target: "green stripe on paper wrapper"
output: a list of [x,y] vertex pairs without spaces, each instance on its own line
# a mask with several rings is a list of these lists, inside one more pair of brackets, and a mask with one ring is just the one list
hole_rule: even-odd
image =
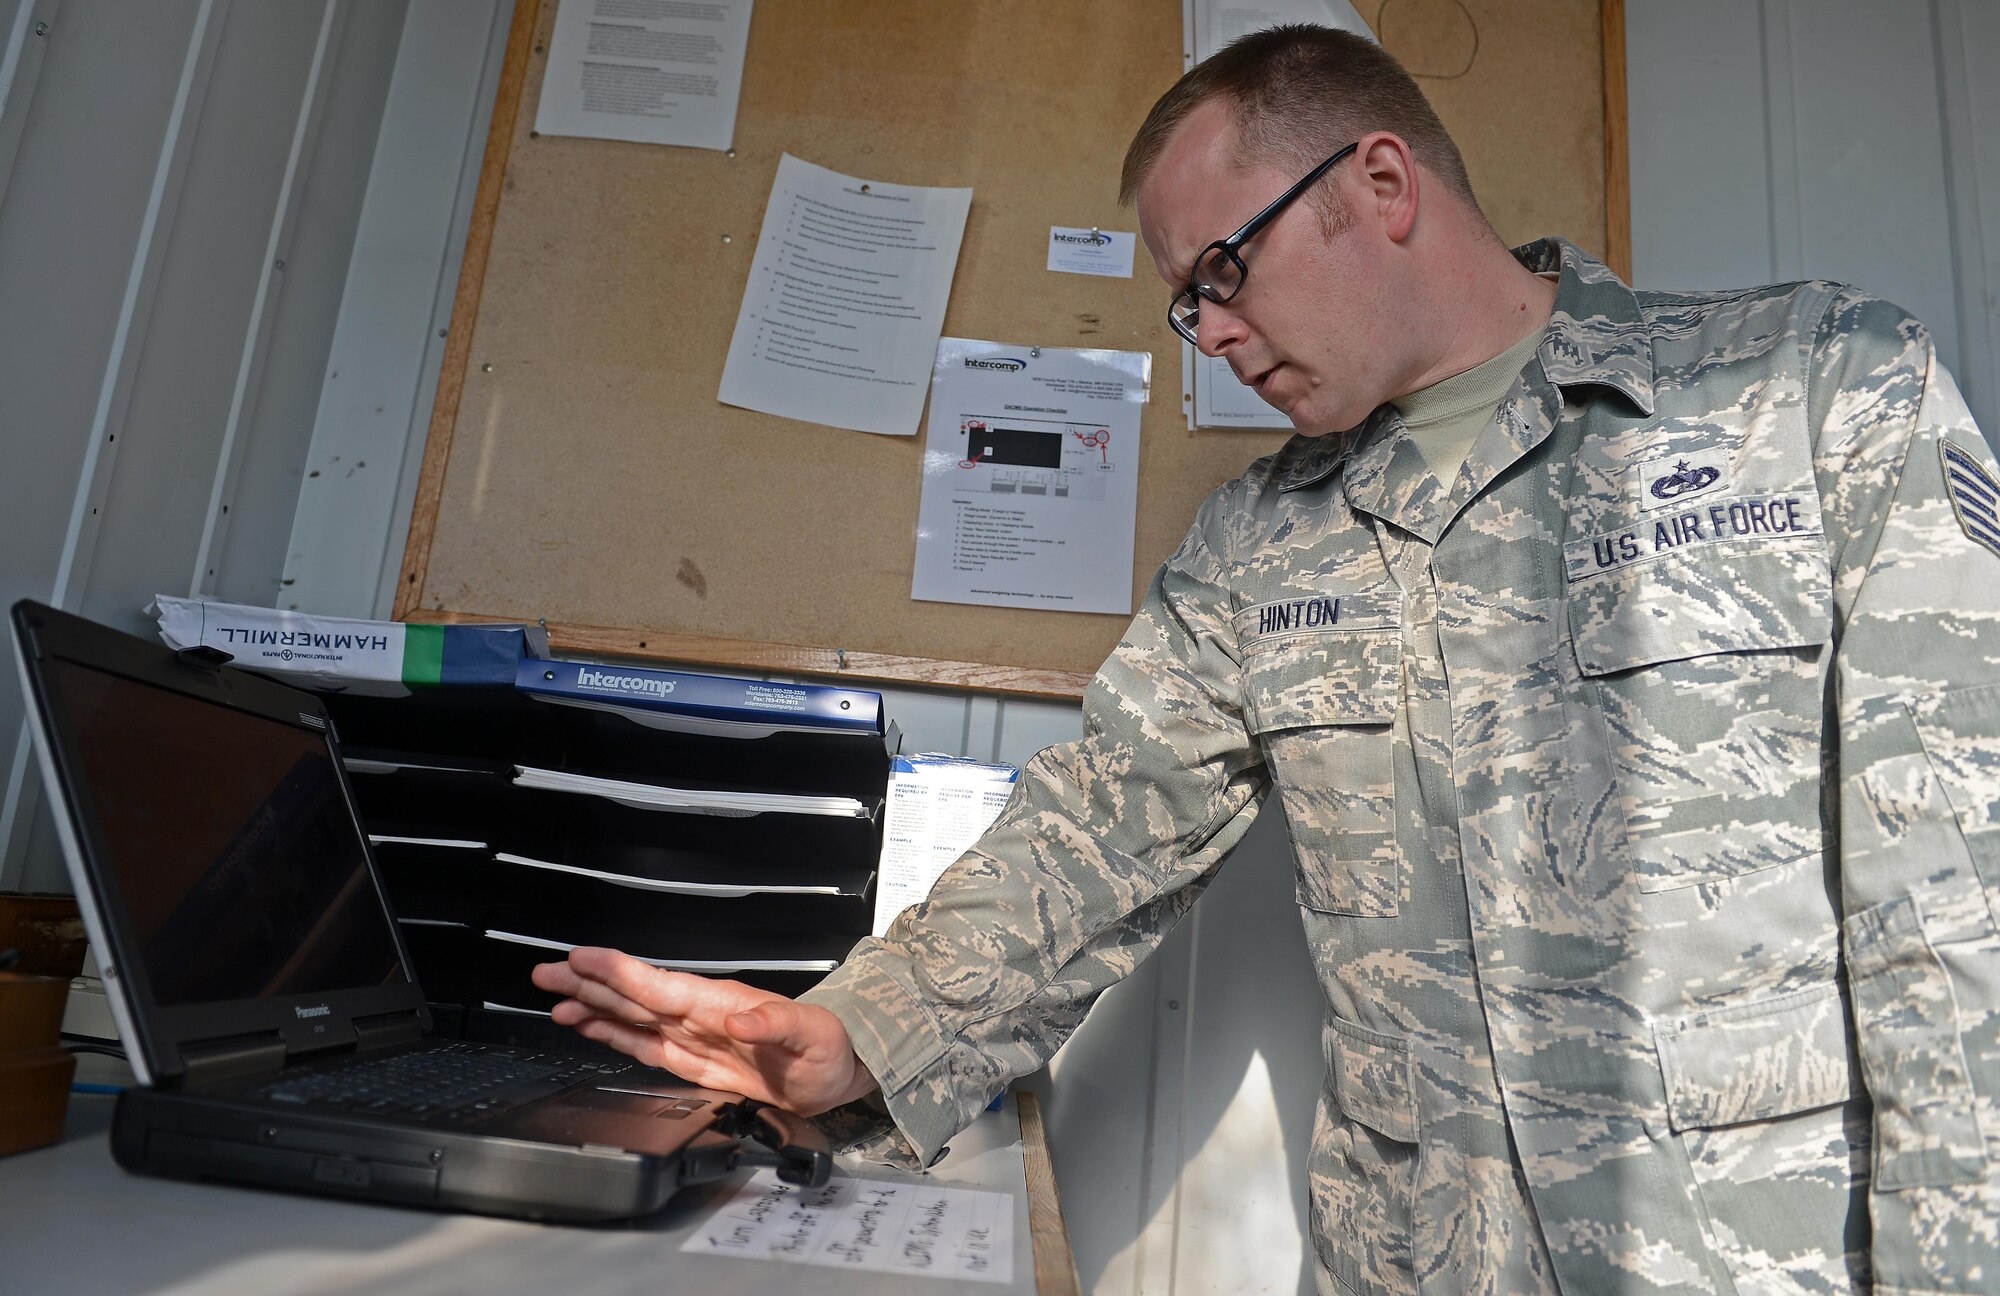
[[401,675],[403,683],[414,685],[435,685],[441,683],[444,654],[445,625],[405,625],[404,630],[404,651]]

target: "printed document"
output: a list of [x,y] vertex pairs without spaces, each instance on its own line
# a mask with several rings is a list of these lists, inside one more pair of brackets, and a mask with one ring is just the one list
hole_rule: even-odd
[[980,763],[947,755],[894,756],[890,776],[877,887],[873,935],[882,937],[901,910],[924,899],[941,874],[987,830],[1005,806],[1020,775],[1017,766]]
[[756,1173],[682,1244],[682,1251],[953,1280],[1012,1283],[1014,1200],[1004,1193],[838,1176],[817,1190],[781,1183],[770,1168]]
[[718,401],[780,416],[852,430],[899,435],[916,435],[971,198],[971,189],[927,188],[856,179],[785,154],[780,163],[722,376]]
[[588,137],[725,150],[732,144],[753,0],[560,0],[534,127],[539,134]]
[[1149,353],[1025,346],[945,337],[937,348],[925,450],[912,589],[913,599],[1081,612],[1130,613],[1141,416],[1151,375]]

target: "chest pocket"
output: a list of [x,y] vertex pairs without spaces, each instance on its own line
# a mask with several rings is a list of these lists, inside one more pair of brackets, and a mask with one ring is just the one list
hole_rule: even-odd
[[1823,721],[1823,654],[1833,625],[1830,563],[1816,524],[1811,533],[1758,538],[1666,555],[1569,584],[1568,613],[1578,668],[1593,684],[1639,890],[1658,891],[1717,881],[1800,859],[1820,851],[1820,762]]
[[1401,893],[1400,855],[1395,831],[1394,724],[1400,696],[1400,605],[1393,591],[1378,600],[1342,597],[1342,613],[1335,623],[1303,628],[1294,633],[1258,634],[1260,620],[1268,625],[1270,604],[1238,613],[1239,641],[1245,643],[1246,711],[1264,749],[1287,819],[1297,861],[1297,899],[1302,906],[1331,913],[1373,917],[1396,915]]

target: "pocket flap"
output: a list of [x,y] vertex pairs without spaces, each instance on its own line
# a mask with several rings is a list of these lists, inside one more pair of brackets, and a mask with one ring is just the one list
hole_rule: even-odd
[[1718,653],[1799,647],[1827,643],[1833,626],[1830,564],[1820,538],[1816,536],[1707,547],[1694,554],[1660,557],[1570,585],[1568,612],[1579,665],[1583,673],[1597,675]]
[[1338,1105],[1345,1116],[1394,1140],[1417,1143],[1419,1126],[1409,1046],[1405,1039],[1362,1027],[1336,1017],[1329,1017],[1329,1053]]
[[1400,635],[1395,628],[1381,630],[1341,631],[1294,639],[1256,653],[1245,661],[1246,705],[1254,733],[1331,725],[1386,725],[1393,721],[1399,689]]
[[1655,1022],[1655,1039],[1667,1090],[1669,1123],[1675,1131],[1770,1119],[1846,1101],[1854,1094],[1854,1068],[1843,1000],[1837,984],[1826,984],[1760,1001],[1703,1011],[1677,1020]]

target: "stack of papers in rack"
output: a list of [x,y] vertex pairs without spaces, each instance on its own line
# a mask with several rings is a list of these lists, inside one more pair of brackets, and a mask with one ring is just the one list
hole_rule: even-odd
[[636,808],[743,817],[765,813],[779,813],[868,818],[871,809],[858,800],[846,797],[727,791],[657,786],[528,767],[517,767],[514,784],[522,787],[595,796]]
[[753,895],[810,895],[838,896],[845,894],[837,884],[777,884],[769,883],[739,884],[655,879],[535,859],[506,852],[499,852],[494,856],[498,862],[578,876],[635,889],[672,894],[706,896],[720,898],[741,898]]
[[[755,971],[830,972],[840,964],[838,959],[803,958],[799,959],[767,958],[746,958],[718,960],[653,957],[633,954],[642,961],[665,970],[723,975]],[[484,935],[494,940],[565,953],[577,948],[575,944],[496,930],[487,930]]]
[[489,843],[475,840],[371,833],[368,839],[371,845],[405,845],[434,848],[485,851]]

